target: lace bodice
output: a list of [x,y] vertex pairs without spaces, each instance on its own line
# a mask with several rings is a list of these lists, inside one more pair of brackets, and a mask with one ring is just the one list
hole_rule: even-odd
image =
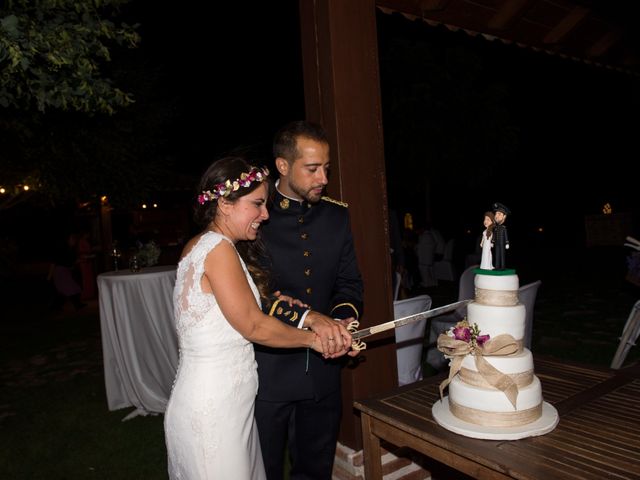
[[[221,342],[242,339],[241,335],[233,329],[229,323],[225,320],[219,308],[217,300],[211,293],[203,292],[201,288],[201,280],[204,274],[205,262],[206,257],[220,241],[226,241],[232,243],[229,239],[218,233],[210,231],[203,234],[191,251],[181,260],[178,266],[176,284],[174,291],[174,311],[177,331],[182,345],[182,339],[188,335],[190,331],[196,327],[201,327],[203,323],[215,323],[215,327],[220,330],[218,337]],[[257,303],[260,305],[259,293],[249,273],[243,260],[239,257],[244,271]]]

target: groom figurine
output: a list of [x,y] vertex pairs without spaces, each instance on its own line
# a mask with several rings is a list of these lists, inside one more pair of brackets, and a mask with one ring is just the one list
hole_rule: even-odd
[[495,270],[505,270],[506,254],[506,250],[509,249],[509,244],[506,227],[504,223],[507,217],[512,212],[503,204],[497,202],[493,204],[493,208],[495,223],[493,234],[494,253],[493,256],[493,265]]

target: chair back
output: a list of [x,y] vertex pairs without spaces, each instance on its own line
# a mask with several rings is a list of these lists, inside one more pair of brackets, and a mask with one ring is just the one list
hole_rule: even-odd
[[[397,328],[395,331],[397,354],[398,380],[400,386],[417,381],[422,379],[422,364],[421,364],[424,341],[424,334],[427,320],[425,319],[414,323]],[[411,298],[397,301],[394,302],[394,318],[397,319],[401,318],[425,311],[430,309],[432,301],[431,297],[425,294]]]
[[434,239],[430,231],[426,230],[421,234],[415,247],[415,252],[418,259],[418,267],[421,279],[420,282],[421,286],[428,287],[437,286],[437,281],[434,275],[433,267],[436,244]]
[[394,294],[393,299],[394,301],[398,300],[399,293],[402,280],[402,276],[401,273],[397,272],[396,271],[395,276]]
[[[460,321],[466,316],[467,310],[466,304],[452,312],[438,316],[431,320],[427,347],[427,353],[426,358],[428,363],[436,370],[444,369],[448,362],[443,355],[436,347],[437,337],[442,333]],[[475,275],[474,270],[479,265],[472,265],[463,271],[459,280],[459,284],[458,301],[469,299],[475,298],[475,287],[474,283]]]
[[455,243],[455,239],[451,239],[446,242],[444,249],[443,258],[443,260],[449,261],[453,261],[453,254]]
[[440,280],[455,281],[456,275],[453,263],[453,252],[455,245],[455,239],[449,239],[445,245],[443,257],[441,260],[435,262],[433,268],[434,275],[436,280]]
[[531,350],[532,334],[535,302],[536,300],[538,290],[542,282],[539,280],[520,287],[518,291],[519,302],[525,305],[526,312],[525,323],[525,327],[524,346]]
[[474,282],[476,273],[473,271],[480,266],[478,265],[472,265],[463,271],[461,275],[459,280],[459,284],[458,301],[469,299],[473,299],[475,296],[475,286]]

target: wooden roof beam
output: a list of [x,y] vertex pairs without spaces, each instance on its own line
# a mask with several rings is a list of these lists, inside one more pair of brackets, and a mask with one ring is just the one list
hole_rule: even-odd
[[599,57],[605,54],[614,44],[618,42],[622,36],[620,30],[612,30],[604,35],[589,48],[585,52],[588,57]]
[[569,11],[567,15],[544,37],[543,42],[546,44],[554,44],[558,43],[563,39],[590,13],[590,9],[578,6]]
[[450,0],[419,0],[418,2],[420,10],[423,12],[436,11],[445,9]]
[[516,17],[521,16],[524,10],[528,7],[532,0],[512,0],[503,3],[501,7],[489,21],[487,25],[490,29],[497,30],[501,30],[505,29],[513,22]]

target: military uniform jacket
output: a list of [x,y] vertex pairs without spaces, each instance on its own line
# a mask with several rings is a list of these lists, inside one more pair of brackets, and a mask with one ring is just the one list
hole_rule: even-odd
[[[363,285],[355,254],[348,212],[345,204],[324,197],[316,204],[295,201],[285,197],[276,190],[269,220],[262,224],[261,231],[269,259],[266,266],[270,273],[273,288],[302,301],[315,310],[337,319],[353,317],[358,318],[362,310]],[[275,349],[255,344],[259,378],[258,398],[269,401],[288,401],[314,398],[319,399],[340,389],[340,369],[344,359],[326,360],[310,349]],[[284,301],[273,305],[265,312],[293,326],[298,326],[302,309],[289,307]]]

